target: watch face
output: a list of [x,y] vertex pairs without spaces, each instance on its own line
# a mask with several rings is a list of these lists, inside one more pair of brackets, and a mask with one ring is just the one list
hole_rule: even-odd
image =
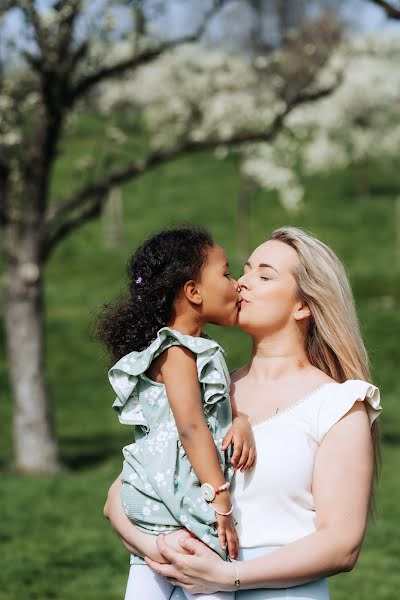
[[206,483],[201,486],[201,494],[204,500],[208,501],[206,502],[211,502],[215,497],[215,492],[213,486],[210,484]]

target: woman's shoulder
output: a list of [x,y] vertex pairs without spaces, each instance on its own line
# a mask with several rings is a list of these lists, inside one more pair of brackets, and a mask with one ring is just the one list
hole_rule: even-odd
[[363,409],[367,413],[370,425],[379,417],[382,410],[380,402],[380,393],[378,388],[371,383],[360,379],[350,379],[343,382],[335,382],[335,385],[326,386],[321,395],[318,416],[319,439],[322,439],[332,426],[348,413],[361,410],[360,403],[362,403]]

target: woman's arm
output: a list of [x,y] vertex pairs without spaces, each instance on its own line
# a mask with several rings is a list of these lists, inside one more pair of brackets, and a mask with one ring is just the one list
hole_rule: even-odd
[[[349,412],[327,433],[318,450],[315,463],[312,488],[317,518],[317,529],[315,533],[288,544],[269,554],[252,560],[237,563],[242,589],[292,587],[344,571],[350,571],[354,566],[361,548],[366,525],[373,473],[373,453],[369,422],[365,406],[358,401]],[[192,593],[207,593],[234,589],[236,574],[234,565],[218,559],[214,553],[196,540],[187,540],[182,546],[195,553],[191,556],[179,556],[168,548],[165,538],[161,537],[158,542],[158,549],[171,564],[161,565],[149,560],[148,564],[157,572],[170,578]]]

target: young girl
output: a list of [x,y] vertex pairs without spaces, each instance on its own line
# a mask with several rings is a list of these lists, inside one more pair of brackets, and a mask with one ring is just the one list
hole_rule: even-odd
[[[128,297],[113,305],[104,307],[96,337],[105,342],[116,363],[109,371],[109,380],[117,395],[113,407],[117,412],[121,423],[135,426],[135,441],[123,449],[124,461],[122,475],[121,501],[126,514],[141,531],[154,534],[169,533],[169,541],[180,538],[188,532],[202,540],[223,558],[237,559],[238,541],[234,526],[229,488],[234,468],[244,470],[252,468],[255,458],[255,449],[251,429],[246,419],[235,414],[229,399],[229,375],[221,347],[201,331],[206,323],[231,326],[236,323],[240,299],[236,282],[231,278],[224,250],[214,243],[209,233],[199,228],[188,227],[160,232],[143,243],[128,264],[129,292]],[[155,599],[172,597],[173,585],[151,571],[141,558],[132,555],[131,563],[138,566],[132,569],[125,598]],[[212,595],[213,600],[233,598],[233,594],[221,593]],[[232,457],[231,444],[235,447]]]

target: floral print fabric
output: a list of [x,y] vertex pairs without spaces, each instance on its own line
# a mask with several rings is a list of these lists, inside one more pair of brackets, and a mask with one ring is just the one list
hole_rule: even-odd
[[[109,371],[109,380],[117,395],[113,407],[117,412],[121,423],[134,426],[135,442],[123,448],[124,462],[122,476],[121,502],[126,513],[139,529],[147,533],[157,534],[161,532],[166,533],[185,527],[226,559],[226,551],[221,549],[215,527],[215,514],[212,508],[200,495],[200,484],[181,443],[164,385],[151,380],[145,374],[152,361],[171,345],[183,345],[195,354],[205,418],[215,443],[221,467],[227,481],[231,480],[233,469],[230,464],[231,446],[224,453],[221,449],[221,443],[231,424],[232,417],[229,396],[230,380],[222,349],[217,342],[207,337],[193,337],[165,327],[159,330],[156,338],[147,349],[140,352],[132,352],[118,361]],[[133,556],[131,562],[141,563],[142,559]]]

